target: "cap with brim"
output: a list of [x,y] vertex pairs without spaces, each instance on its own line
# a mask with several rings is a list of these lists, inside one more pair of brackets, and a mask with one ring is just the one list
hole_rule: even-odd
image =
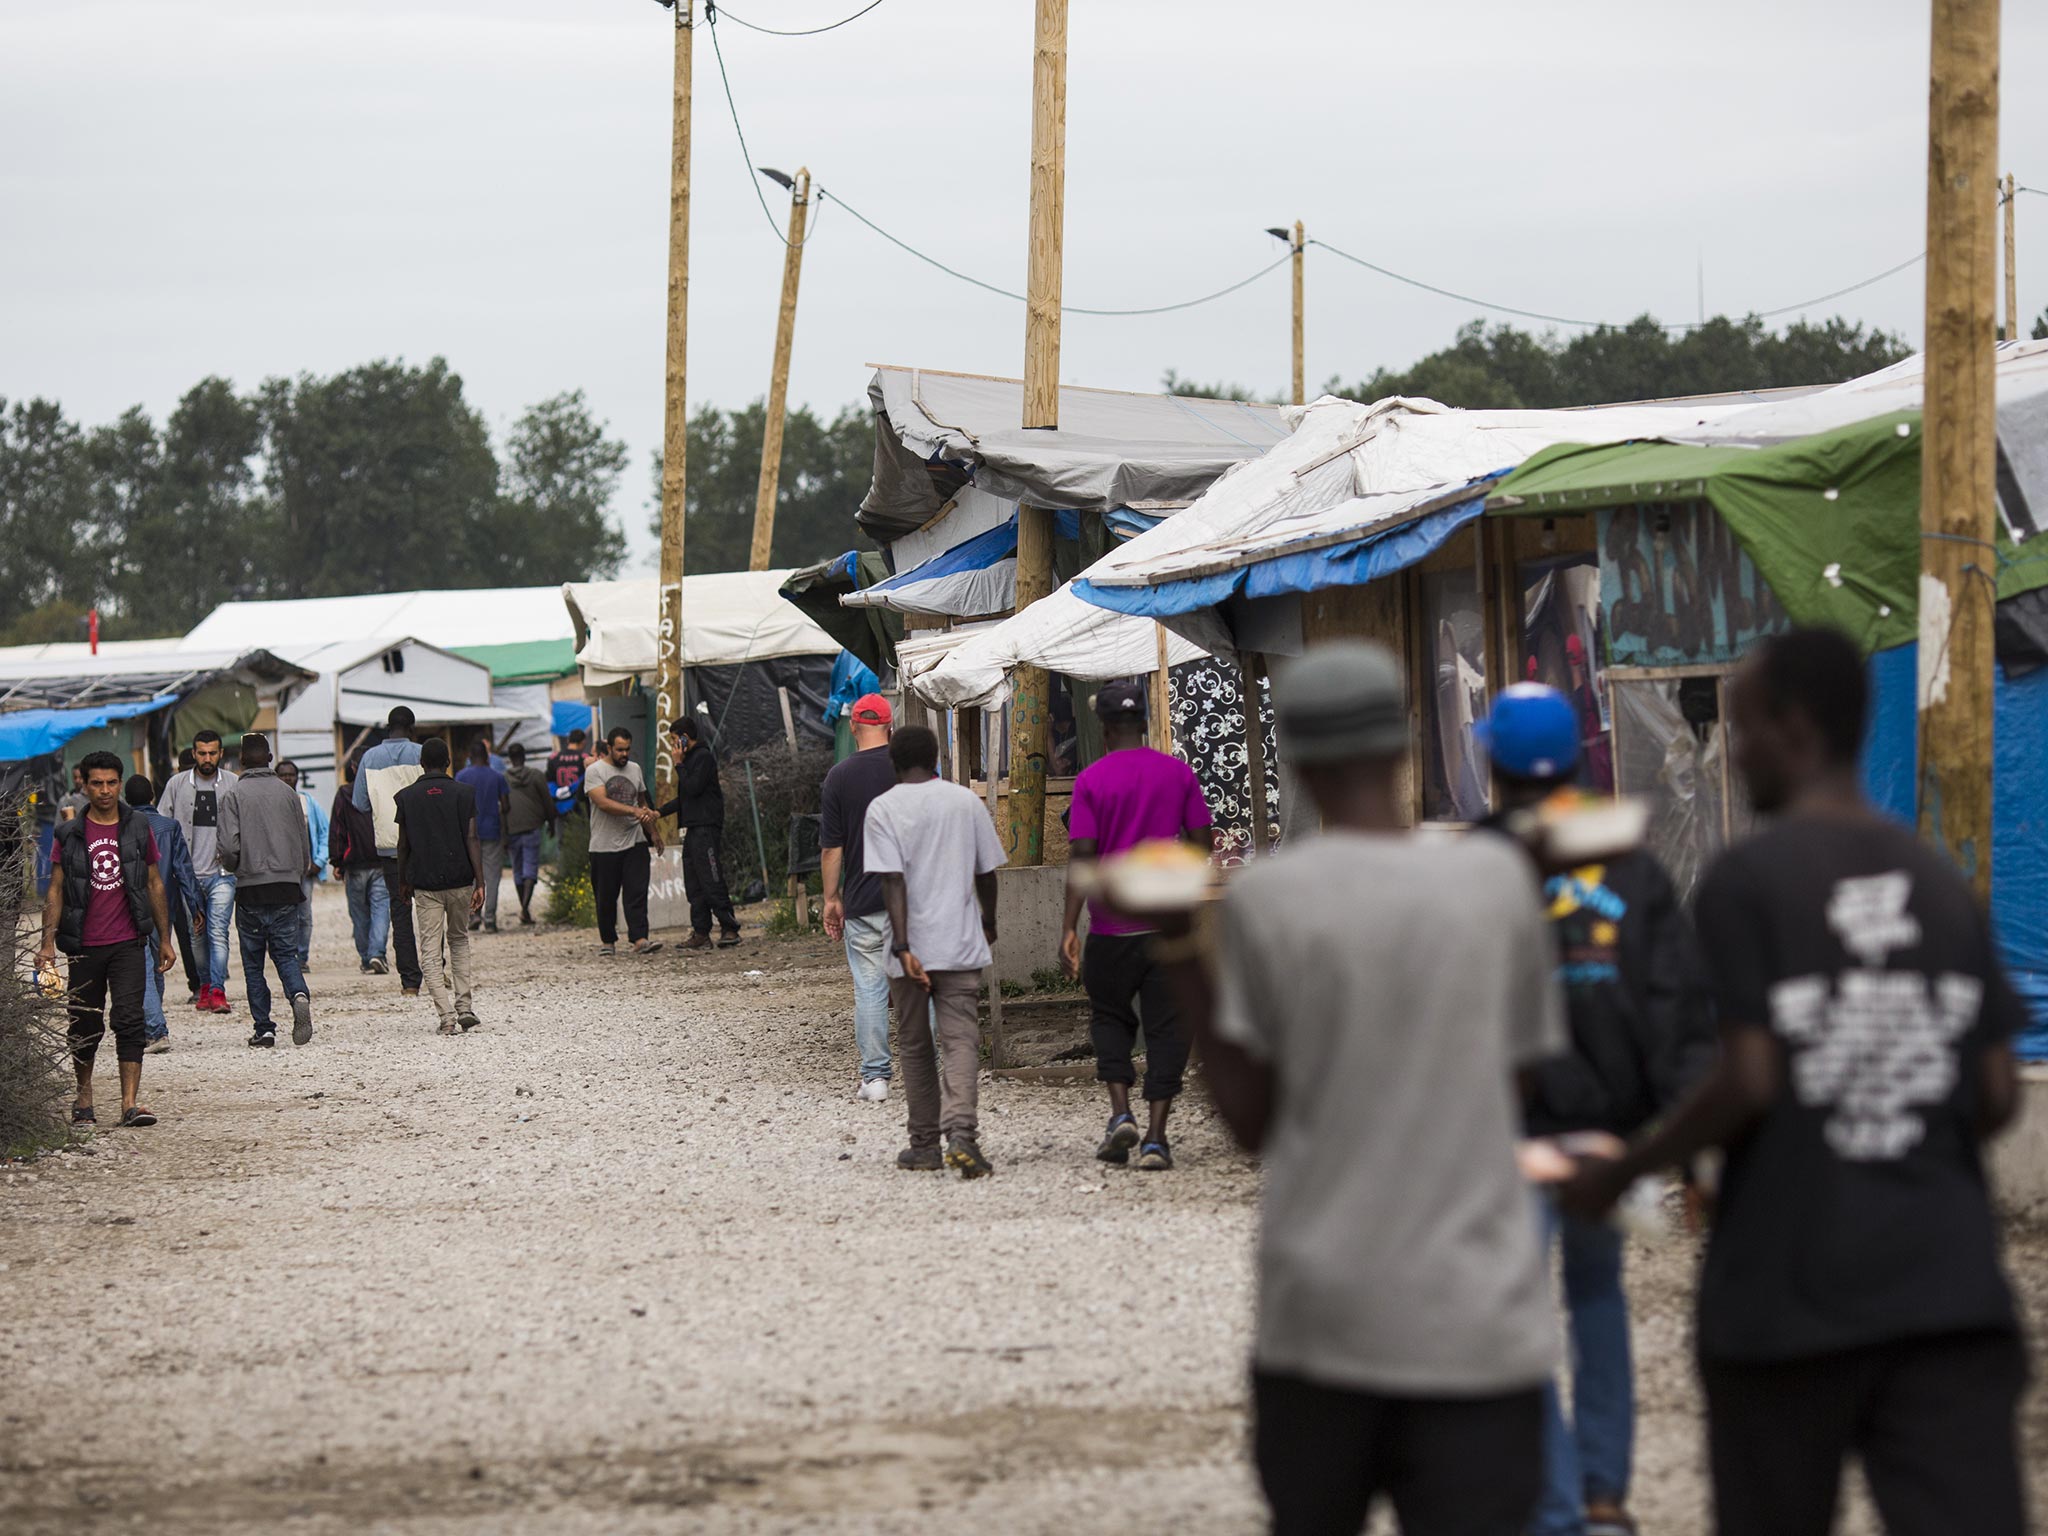
[[891,707],[886,698],[877,693],[869,693],[856,700],[851,711],[851,717],[856,723],[888,725],[892,723],[893,716]]
[[1313,649],[1279,673],[1274,687],[1280,751],[1291,763],[1313,764],[1392,755],[1406,750],[1412,737],[1401,672],[1392,654],[1383,647],[1361,642],[1336,642]]
[[1094,709],[1099,718],[1108,719],[1116,716],[1145,714],[1147,702],[1145,691],[1138,683],[1128,680],[1116,680],[1102,684],[1094,697]]

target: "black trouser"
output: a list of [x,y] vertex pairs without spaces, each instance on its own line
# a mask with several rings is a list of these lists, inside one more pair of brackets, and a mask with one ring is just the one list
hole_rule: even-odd
[[201,972],[194,953],[190,914],[174,900],[171,911],[172,926],[189,990],[196,995],[201,985]]
[[142,1062],[146,1042],[144,1004],[147,965],[154,959],[140,941],[88,947],[69,960],[68,1036],[74,1063],[90,1066],[110,1022],[114,1035],[118,1062]]
[[740,926],[733,909],[722,867],[722,826],[691,826],[683,829],[683,858],[685,889],[689,904],[693,930],[700,936],[709,936],[714,918],[726,934],[737,934]]
[[623,895],[629,941],[637,943],[648,936],[648,903],[651,851],[647,844],[641,843],[621,852],[591,852],[590,870],[599,936],[606,946],[617,943],[617,905]]
[[1486,1397],[1401,1397],[1330,1387],[1293,1377],[1254,1371],[1254,1456],[1277,1536],[1358,1536],[1378,1495],[1390,1497],[1403,1536],[1520,1536],[1535,1505],[1542,1482],[1542,1395],[1539,1387]]
[[1135,1080],[1133,1051],[1142,1020],[1147,1058],[1143,1097],[1146,1101],[1170,1100],[1180,1093],[1191,1045],[1169,983],[1150,955],[1150,934],[1114,935],[1090,934],[1083,949],[1082,980],[1092,1007],[1091,1031],[1099,1083],[1131,1085]]
[[379,857],[387,894],[395,959],[402,986],[415,991],[421,987],[424,975],[419,956],[411,901],[401,898],[396,857]]
[[1887,1536],[2018,1536],[2027,1528],[2014,1420],[2027,1373],[2023,1345],[2014,1333],[1992,1332],[1944,1335],[1891,1342],[1826,1356],[1764,1362],[1703,1359],[1700,1366],[1707,1405],[1709,1456],[1718,1530],[1728,1536],[1823,1536],[1833,1528],[1844,1461],[1857,1456]]

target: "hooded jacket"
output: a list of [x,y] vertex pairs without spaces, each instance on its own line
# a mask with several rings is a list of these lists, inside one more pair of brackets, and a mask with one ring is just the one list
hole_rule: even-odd
[[553,816],[553,804],[544,775],[530,764],[508,764],[503,771],[508,790],[509,808],[506,827],[508,835],[517,836],[544,829]]
[[303,899],[302,881],[314,857],[307,818],[298,793],[285,785],[271,767],[244,769],[233,795],[222,802],[218,849],[223,869],[237,877],[237,901],[260,904],[267,887],[289,887],[291,904]]
[[675,767],[677,795],[657,810],[660,816],[674,815],[680,828],[704,827],[719,828],[724,825],[725,811],[716,758],[710,747],[699,744],[686,751]]
[[369,749],[361,758],[354,783],[353,800],[356,808],[372,814],[376,847],[381,857],[396,858],[398,835],[395,805],[396,794],[421,776],[419,743],[406,739],[388,739]]

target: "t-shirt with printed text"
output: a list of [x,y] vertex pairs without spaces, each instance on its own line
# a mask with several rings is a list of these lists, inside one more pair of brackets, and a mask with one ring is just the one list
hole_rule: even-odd
[[[139,942],[140,936],[123,887],[119,841],[119,824],[100,824],[87,813],[82,815],[91,882],[82,923],[81,942],[88,947]],[[145,864],[154,865],[159,861],[154,834],[147,834]]]

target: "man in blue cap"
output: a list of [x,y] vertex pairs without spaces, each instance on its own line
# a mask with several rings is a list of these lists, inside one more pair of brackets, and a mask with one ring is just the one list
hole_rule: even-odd
[[[1566,1001],[1571,1048],[1532,1071],[1525,1126],[1536,1137],[1597,1130],[1628,1138],[1675,1101],[1712,1048],[1705,1036],[1691,936],[1670,879],[1653,856],[1639,850],[1568,871],[1542,870],[1547,913],[1558,950],[1558,975]],[[1545,1393],[1545,1490],[1529,1529],[1533,1536],[1632,1536],[1635,1526],[1626,1511],[1634,1432],[1632,1367],[1620,1232],[1610,1224],[1563,1216],[1545,1199],[1545,1232],[1561,1243],[1563,1287],[1572,1344],[1572,1412],[1568,1423],[1554,1381]],[[1508,832],[1525,813],[1559,796],[1574,796],[1582,738],[1579,715],[1566,695],[1542,684],[1522,683],[1503,690],[1476,735],[1491,760],[1496,810],[1481,826]]]

